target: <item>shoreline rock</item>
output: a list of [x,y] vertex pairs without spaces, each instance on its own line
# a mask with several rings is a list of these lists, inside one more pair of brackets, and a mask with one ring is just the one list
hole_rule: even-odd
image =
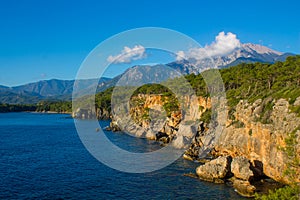
[[[131,113],[136,121],[136,126],[126,124],[128,131],[133,129],[133,134],[139,137],[145,137],[149,139],[154,139],[164,144],[170,143],[174,145],[178,148],[183,148],[190,144],[183,157],[188,160],[196,160],[205,164],[198,167],[196,171],[200,179],[213,182],[231,182],[238,192],[246,196],[252,196],[256,183],[267,177],[282,183],[288,183],[288,179],[283,174],[287,166],[287,156],[277,147],[285,145],[285,139],[291,131],[296,130],[300,123],[300,118],[294,113],[290,112],[289,106],[296,106],[300,105],[300,97],[298,97],[294,104],[290,105],[288,100],[282,99],[275,100],[270,98],[256,100],[254,103],[250,103],[246,100],[241,100],[234,108],[228,108],[228,114],[226,123],[219,138],[217,138],[211,148],[205,148],[204,144],[206,140],[213,138],[213,134],[216,126],[213,124],[206,124],[200,120],[201,114],[211,107],[211,99],[200,98],[196,101],[190,100],[193,115],[183,114],[176,112],[172,113],[164,122],[162,127],[156,125],[149,119],[142,118],[145,110],[155,105],[161,105],[160,98],[153,95],[148,97],[144,95],[143,97],[148,103],[136,108],[132,108]],[[229,164],[228,174],[223,177],[224,173],[225,160],[221,165],[223,157],[232,159]],[[186,121],[196,121],[200,124],[189,123],[191,124],[181,124],[183,118]],[[117,126],[117,119],[113,119],[110,127]],[[159,127],[157,135],[153,132],[147,132],[152,128],[156,129]],[[298,144],[300,140],[300,129],[296,132]],[[300,169],[297,170],[299,174],[298,178],[300,182]],[[212,174],[205,175],[206,170]],[[196,111],[201,108],[200,114]],[[114,131],[121,130],[115,127]],[[300,145],[297,151],[300,152]],[[264,110],[267,106],[269,110]],[[191,143],[187,144],[190,139]],[[190,128],[193,124],[194,128]],[[214,161],[219,158],[220,160]]]
[[248,159],[242,156],[238,156],[238,157],[233,158],[231,164],[231,171],[235,177],[242,180],[247,181],[253,180],[254,174],[252,170],[250,168],[250,163]]
[[229,156],[221,156],[217,158],[208,162],[203,165],[200,165],[200,166],[196,168],[196,173],[201,180],[203,180],[216,183],[224,183],[224,180],[231,175],[230,170],[230,165],[232,158]]

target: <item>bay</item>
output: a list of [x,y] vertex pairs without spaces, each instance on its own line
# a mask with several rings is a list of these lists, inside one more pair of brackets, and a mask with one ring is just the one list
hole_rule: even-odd
[[[199,180],[184,176],[185,173],[194,172],[196,168],[199,164],[188,161],[181,158],[172,164],[163,169],[149,173],[138,174],[126,173],[109,168],[97,160],[85,149],[78,136],[74,125],[74,121],[69,115],[63,114],[23,113],[0,113],[0,199],[242,199],[231,187],[204,182]],[[105,132],[108,138],[117,145],[129,151],[136,152],[152,151],[160,148],[159,144],[155,142],[132,137],[124,133],[119,133]],[[100,121],[102,127],[108,125],[109,121]]]

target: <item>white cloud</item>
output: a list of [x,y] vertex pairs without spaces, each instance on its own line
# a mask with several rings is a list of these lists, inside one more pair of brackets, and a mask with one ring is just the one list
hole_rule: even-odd
[[141,45],[136,45],[132,48],[125,46],[121,52],[120,54],[116,55],[115,56],[111,55],[107,58],[107,61],[115,64],[124,63],[129,63],[135,60],[137,60],[142,59],[146,57],[145,48]]
[[176,60],[181,60],[185,58],[186,58],[185,52],[183,51],[178,51],[176,55]]
[[225,32],[221,32],[215,37],[215,41],[213,42],[209,45],[207,45],[203,48],[194,48],[190,49],[186,52],[181,51],[177,52],[177,60],[179,60],[184,59],[182,58],[188,59],[192,58],[198,60],[204,59],[210,57],[220,56],[224,56],[230,53],[235,49],[240,47],[241,45],[240,41],[238,40],[236,35],[230,32],[226,34]]

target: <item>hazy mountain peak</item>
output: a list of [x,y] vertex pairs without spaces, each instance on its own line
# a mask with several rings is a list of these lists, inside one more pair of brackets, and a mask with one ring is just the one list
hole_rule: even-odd
[[242,46],[240,47],[246,51],[251,52],[256,52],[260,54],[270,54],[281,55],[284,53],[277,51],[273,50],[265,46],[260,45],[256,44],[249,43],[245,43],[241,45]]
[[[256,62],[269,63],[274,63],[277,61],[284,61],[288,56],[295,55],[290,53],[283,53],[261,45],[249,43],[245,43],[240,45],[240,46],[229,53],[225,55],[217,56],[212,56],[208,61],[213,62],[214,66],[219,68],[223,68],[236,65],[240,63],[252,63]],[[184,74],[189,74],[194,73],[196,74],[201,73],[202,69],[201,66],[196,67],[192,65],[193,61],[191,57],[187,62],[183,60],[175,62],[168,64],[170,66],[174,68]]]

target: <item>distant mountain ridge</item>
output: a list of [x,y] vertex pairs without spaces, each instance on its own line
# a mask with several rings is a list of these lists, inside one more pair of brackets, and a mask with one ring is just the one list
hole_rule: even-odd
[[241,44],[241,48],[239,48],[228,55],[226,56],[221,57],[221,56],[214,58],[214,60],[219,68],[221,68],[231,66],[234,64],[238,64],[239,61],[246,62],[257,62],[274,63],[277,61],[285,61],[285,59],[289,56],[293,55],[295,54],[288,53],[284,53],[277,51],[271,49],[267,47],[261,45],[249,43]]
[[[14,87],[0,86],[0,103],[23,104],[36,103],[42,100],[71,100],[73,90],[74,80],[64,80],[53,79],[49,80],[45,80]],[[284,61],[289,56],[296,55],[291,53],[283,53],[258,44],[245,43],[227,55],[225,56],[216,56],[211,58],[216,66],[219,68],[224,68],[242,63],[252,63],[256,62],[267,63],[274,63],[278,61]],[[101,78],[98,83],[96,79],[80,80],[77,90],[82,95],[91,94],[91,89],[97,87],[97,92],[100,92],[115,85],[124,74],[126,74],[127,78],[131,77],[130,80],[134,80],[135,76],[140,78],[140,80],[147,79],[150,74],[156,73],[154,69],[160,65],[154,66],[145,66],[141,68],[137,66],[134,66],[123,73],[113,78]],[[200,74],[202,69],[194,67],[189,60],[181,60],[180,61],[176,61],[166,64],[168,66],[178,71],[183,74]],[[155,74],[157,77],[161,77],[164,73],[163,80],[169,72]],[[130,74],[126,73],[130,70]]]
[[[70,100],[72,95],[73,90],[73,86],[76,80],[64,80],[52,79],[50,80],[44,80],[36,82],[13,87],[9,87],[0,85],[0,103],[21,104],[25,104],[36,103],[42,100]],[[101,78],[98,83],[95,79],[79,80],[80,82],[78,90],[89,90],[89,88],[95,86],[96,83],[101,85],[106,82],[110,80],[110,78]]]
[[[223,56],[216,56],[211,58],[214,65],[218,68],[224,68],[236,65],[242,63],[252,63],[256,62],[267,63],[274,63],[278,61],[284,61],[289,56],[296,55],[291,53],[284,53],[277,51],[271,49],[267,47],[261,45],[249,43],[244,43],[246,44],[241,44],[241,47],[236,49],[227,55]],[[196,73],[194,74],[199,74],[203,69],[197,68],[190,64],[193,61],[183,60],[170,63],[167,65],[178,70],[182,73],[187,74]]]

